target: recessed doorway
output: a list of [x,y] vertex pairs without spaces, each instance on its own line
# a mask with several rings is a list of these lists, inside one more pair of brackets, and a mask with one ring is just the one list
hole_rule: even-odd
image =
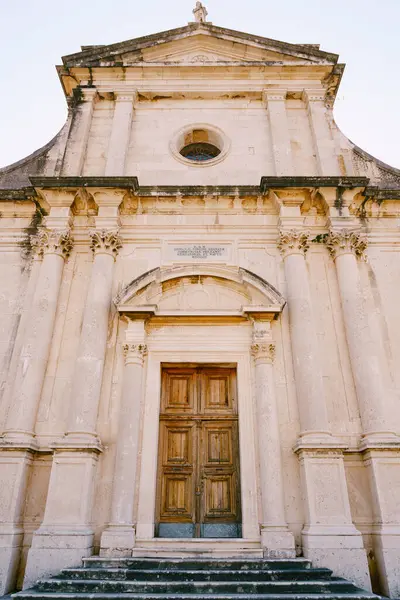
[[158,537],[179,538],[232,538],[241,537],[240,471],[239,458],[238,415],[236,366],[222,365],[164,364],[162,368],[161,387],[161,399],[156,512],[156,533]]

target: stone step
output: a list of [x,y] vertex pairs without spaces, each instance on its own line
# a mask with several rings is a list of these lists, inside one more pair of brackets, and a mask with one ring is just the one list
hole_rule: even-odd
[[231,559],[193,558],[113,558],[90,557],[82,559],[84,566],[88,568],[101,568],[105,569],[112,568],[132,569],[179,570],[207,570],[211,569],[244,570],[255,569],[259,570],[292,569],[310,568],[311,564],[309,560],[303,558],[285,559],[249,559],[237,558]]
[[168,581],[258,581],[282,581],[327,580],[333,575],[331,570],[322,568],[316,569],[279,569],[262,570],[258,569],[240,570],[217,569],[209,570],[162,570],[158,571],[151,569],[124,569],[120,568],[106,569],[93,568],[65,569],[59,574],[59,579],[82,579],[113,580]]
[[164,594],[218,594],[274,594],[279,595],[283,593],[301,594],[316,593],[351,593],[356,592],[358,588],[351,583],[345,580],[298,581],[250,582],[231,581],[227,582],[216,581],[212,582],[205,581],[189,582],[164,582],[120,581],[96,580],[66,580],[57,578],[37,582],[35,587],[38,592],[64,592],[76,593],[84,592],[90,594],[109,593]]
[[[358,591],[360,592],[342,594],[338,593],[322,593],[296,594],[292,593],[278,594],[206,594],[172,594],[143,594],[127,593],[123,595],[124,600],[379,600],[380,597],[366,592]],[[121,600],[121,593],[104,593],[88,595],[84,593],[48,593],[29,590],[17,594],[13,594],[12,597],[18,600],[104,600]]]

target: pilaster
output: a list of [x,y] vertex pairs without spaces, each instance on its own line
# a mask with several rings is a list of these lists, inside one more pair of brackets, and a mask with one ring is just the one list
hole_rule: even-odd
[[69,176],[80,176],[82,173],[92,121],[94,106],[97,99],[97,89],[94,87],[82,88],[80,89],[81,95],[74,110],[73,122],[67,142],[67,146],[62,168],[62,175]]
[[308,112],[310,125],[317,162],[319,175],[325,175],[329,176],[340,175],[338,159],[336,153],[335,143],[331,133],[327,118],[327,109],[325,105],[325,90],[305,90],[303,92],[303,98],[306,104]]
[[289,129],[286,108],[286,100],[287,90],[279,89],[265,89],[263,92],[263,100],[267,108],[271,134],[273,155],[275,166],[275,173],[277,176],[294,175]]
[[147,352],[145,326],[145,320],[139,319],[130,321],[127,329],[123,349],[125,360],[116,456],[115,463],[110,522],[107,529],[102,533],[100,555],[105,556],[131,556],[135,541],[135,528],[133,520],[133,516],[137,484],[136,471],[139,446],[139,440],[142,394],[143,366]]
[[269,321],[256,320],[253,324],[253,340],[251,351],[255,365],[255,386],[257,413],[259,471],[260,477],[262,520],[260,525],[263,550],[266,557],[295,557],[295,546],[293,534],[288,530],[285,513],[281,450],[278,415],[273,370],[273,363],[275,355],[275,345],[272,340],[271,325]]
[[114,112],[111,135],[108,150],[105,172],[105,176],[124,176],[125,162],[130,136],[133,111],[135,103],[137,99],[137,91],[132,91],[131,93],[125,92],[114,92],[115,105]]

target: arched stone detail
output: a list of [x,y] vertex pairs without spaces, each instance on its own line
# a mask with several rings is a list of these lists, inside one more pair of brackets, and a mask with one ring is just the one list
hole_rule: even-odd
[[[158,310],[158,303],[149,302],[140,297],[146,289],[154,289],[153,296],[162,296],[168,288],[172,286],[174,281],[184,284],[188,282],[199,285],[214,280],[216,286],[224,286],[233,293],[244,297],[240,308],[241,313],[264,312],[276,315],[281,312],[285,304],[285,299],[274,287],[261,277],[243,268],[238,268],[202,265],[191,265],[168,268],[156,268],[143,274],[124,287],[114,300],[115,304],[120,312],[128,312],[133,309],[137,312],[148,310],[148,312],[156,314]],[[181,312],[185,312],[183,307]]]

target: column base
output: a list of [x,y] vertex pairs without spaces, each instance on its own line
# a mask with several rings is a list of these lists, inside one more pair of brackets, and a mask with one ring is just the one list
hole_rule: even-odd
[[295,558],[296,556],[295,543],[293,534],[285,527],[279,527],[261,526],[261,543],[262,545],[264,558]]
[[372,537],[375,556],[378,566],[380,590],[381,593],[392,598],[400,597],[400,532],[398,527],[395,532],[389,528],[384,528],[379,532],[373,533]]
[[368,563],[362,537],[358,531],[354,529],[354,534],[343,533],[339,531],[329,533],[324,526],[319,532],[317,527],[305,528],[302,533],[302,538],[303,552],[304,556],[312,561],[313,566],[328,568],[332,570],[335,576],[343,577],[351,581],[364,590],[371,591],[371,584]]
[[135,531],[133,527],[113,525],[110,525],[102,534],[101,538],[100,557],[106,557],[110,556],[117,557],[128,557],[132,556],[132,550],[135,545]]
[[15,585],[17,578],[22,548],[24,534],[21,529],[16,529],[12,532],[2,532],[0,529],[0,596],[15,591]]
[[38,531],[33,535],[32,545],[28,553],[27,561],[23,586],[24,589],[32,587],[39,578],[55,575],[64,568],[80,567],[82,562],[82,558],[91,556],[93,553],[93,542],[94,534],[90,530],[78,532],[68,531],[70,532],[55,530]]

